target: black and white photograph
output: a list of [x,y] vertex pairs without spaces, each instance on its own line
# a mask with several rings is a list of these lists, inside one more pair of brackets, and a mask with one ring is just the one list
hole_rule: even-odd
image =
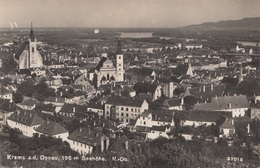
[[260,0],[0,0],[0,168],[6,168],[260,168]]

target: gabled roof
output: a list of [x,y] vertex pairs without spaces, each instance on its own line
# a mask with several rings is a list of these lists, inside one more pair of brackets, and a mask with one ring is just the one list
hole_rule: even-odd
[[83,127],[84,128],[79,128],[77,129],[69,135],[68,139],[76,141],[87,145],[94,146],[99,146],[101,143],[101,137],[106,135],[101,132],[96,131],[89,128]]
[[151,129],[151,131],[156,131],[165,132],[167,128],[167,126],[152,126]]
[[173,118],[175,113],[174,110],[145,110],[141,115],[142,117],[146,117],[150,114],[152,115],[152,119],[153,121],[168,122],[172,122]]
[[101,103],[97,103],[92,101],[90,101],[88,105],[88,108],[101,109],[102,111],[104,107],[103,106]]
[[53,121],[47,121],[45,122],[39,126],[36,130],[37,131],[41,133],[47,134],[47,135],[51,136],[60,134],[68,132],[68,130],[67,130],[59,124]]
[[20,111],[22,110],[18,111],[12,114],[8,119],[24,125],[31,126],[39,125],[43,123],[45,121],[34,112],[36,111]]
[[38,109],[42,111],[53,112],[55,112],[56,106],[52,104],[49,104],[40,103],[36,104],[36,109]]
[[11,101],[7,99],[0,99],[0,111],[3,112],[14,112],[16,108],[15,104],[13,102],[9,102]]
[[227,120],[218,128],[227,129],[235,129],[235,127],[230,123],[231,122]]
[[124,155],[123,154],[125,153],[126,147],[126,142],[128,142],[128,147],[129,145],[129,140],[127,136],[124,135],[122,136],[115,141],[109,148],[110,151],[113,151],[117,153],[118,154]]

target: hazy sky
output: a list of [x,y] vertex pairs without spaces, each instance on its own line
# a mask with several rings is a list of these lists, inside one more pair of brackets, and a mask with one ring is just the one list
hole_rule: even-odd
[[170,27],[183,26],[193,24],[199,24],[204,22],[226,20],[234,20],[246,17],[260,17],[260,0],[0,0],[0,27],[9,27],[11,22],[16,22],[19,27],[29,27],[32,20],[35,27]]

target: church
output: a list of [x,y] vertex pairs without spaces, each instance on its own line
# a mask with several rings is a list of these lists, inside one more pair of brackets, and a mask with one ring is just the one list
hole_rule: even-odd
[[43,67],[43,60],[41,55],[37,50],[37,44],[40,44],[37,41],[36,37],[35,37],[32,24],[31,23],[30,35],[28,39],[22,43],[20,47],[14,56],[14,60],[17,62],[18,66],[18,72],[26,70],[30,70]]
[[116,60],[115,67],[112,61],[107,58],[107,54],[102,54],[102,57],[100,61],[96,67],[95,71],[96,81],[96,86],[98,87],[101,85],[113,82],[122,81],[124,81],[124,76],[125,72],[124,67],[123,55],[122,53],[120,40],[119,38],[118,44],[118,48],[116,56]]

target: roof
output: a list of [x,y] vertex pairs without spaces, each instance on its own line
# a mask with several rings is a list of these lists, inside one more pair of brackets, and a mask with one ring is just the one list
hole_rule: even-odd
[[168,122],[172,122],[175,112],[174,110],[145,110],[141,115],[142,117],[146,117],[150,114],[152,115],[152,119],[153,121]]
[[37,100],[33,99],[26,99],[28,100],[24,100],[21,104],[21,105],[32,106],[36,105],[38,102]]
[[154,130],[152,131],[156,131],[165,132],[167,128],[167,126],[152,126],[151,131]]
[[159,85],[157,84],[152,84],[148,86],[147,91],[148,92],[154,93]]
[[83,105],[71,104],[65,103],[62,107],[59,112],[63,113],[67,113],[82,112],[87,112],[87,107]]
[[210,122],[214,122],[222,116],[225,116],[227,118],[232,118],[232,112],[216,111],[199,111],[195,110],[197,111],[192,111],[188,112],[187,117],[186,115],[186,120],[191,121],[195,121]]
[[35,112],[36,111],[20,111],[22,110],[18,111],[12,114],[8,119],[16,122],[19,123],[29,126],[33,126],[42,124],[44,121],[43,119],[38,116]]
[[3,112],[14,112],[16,108],[15,103],[11,102],[9,101],[11,100],[5,99],[0,99],[0,111]]
[[248,97],[244,95],[241,95],[237,96],[228,96],[212,98],[212,99],[211,103],[207,103],[197,104],[194,105],[194,110],[225,110],[230,109],[243,108],[247,108],[249,107],[249,103],[247,98]]
[[98,132],[89,128],[83,127],[77,129],[69,135],[68,139],[76,141],[87,145],[94,146],[99,146],[101,143],[101,137],[104,136],[105,136],[102,132]]
[[168,106],[166,107],[171,107],[180,106],[182,102],[181,103],[181,98],[171,98],[173,99],[168,99],[164,101],[163,105]]
[[229,122],[231,121],[226,120],[220,127],[220,128],[225,129],[235,129],[235,127]]
[[88,105],[88,108],[101,109],[103,110],[103,105],[100,103],[95,102],[91,101],[90,101]]
[[15,54],[15,58],[18,59],[19,59],[20,56],[24,50],[28,47],[29,43],[28,41],[24,41],[21,45],[20,47]]
[[36,104],[36,109],[38,109],[42,111],[53,112],[55,112],[56,106],[52,104],[49,104],[40,103]]
[[51,136],[60,134],[68,132],[68,130],[67,130],[59,124],[53,121],[47,121],[43,123],[35,130],[41,133],[46,134]]
[[12,91],[9,90],[2,86],[0,89],[0,95],[3,95],[12,94]]
[[115,105],[128,106],[137,107],[141,107],[144,101],[145,100],[136,99],[126,98],[118,96],[111,96],[113,97],[109,97],[106,102],[106,104],[111,104]]
[[188,65],[186,64],[180,64],[173,70],[173,74],[179,75],[183,75],[187,73],[188,67]]
[[213,97],[217,96],[219,97],[223,96],[223,94],[225,90],[226,86],[225,84],[220,84],[222,85],[205,85],[198,87],[190,88],[189,91],[190,95],[193,95],[201,99],[201,101],[209,100]]
[[109,148],[110,151],[113,151],[117,153],[118,154],[122,154],[122,156],[125,152],[126,148],[126,142],[128,142],[128,147],[129,145],[129,140],[127,136],[124,135],[122,136],[115,141]]

